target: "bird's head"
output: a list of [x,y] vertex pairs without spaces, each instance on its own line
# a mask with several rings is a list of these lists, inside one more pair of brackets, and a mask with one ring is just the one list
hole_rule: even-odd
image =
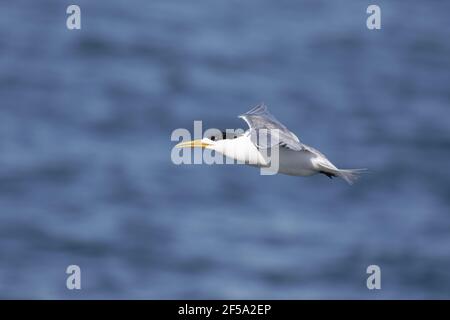
[[214,150],[219,152],[224,153],[227,148],[230,148],[230,142],[239,136],[235,133],[221,132],[219,131],[218,133],[210,135],[201,139],[183,142],[176,145],[176,147],[181,148],[195,148],[195,147]]

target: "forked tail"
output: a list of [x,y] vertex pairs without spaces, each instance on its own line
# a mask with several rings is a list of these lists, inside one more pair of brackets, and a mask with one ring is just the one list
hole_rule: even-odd
[[358,179],[361,174],[367,171],[367,169],[339,169],[332,172],[335,173],[337,177],[338,176],[342,178],[346,181],[351,185]]

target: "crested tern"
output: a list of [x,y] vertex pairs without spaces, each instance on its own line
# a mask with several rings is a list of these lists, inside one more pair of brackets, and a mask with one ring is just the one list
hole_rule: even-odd
[[[275,173],[297,176],[309,176],[317,174],[323,174],[330,178],[339,177],[352,184],[365,169],[339,169],[319,151],[301,142],[298,137],[272,115],[268,110],[267,105],[262,104],[253,108],[249,111],[239,116],[248,124],[249,128],[244,134],[229,136],[225,133],[220,137],[207,137],[197,140],[182,142],[175,146],[179,148],[194,148],[196,147],[213,150],[227,157],[241,162],[248,165],[265,168],[271,168],[271,160],[268,156],[267,150],[275,150],[277,147],[278,157],[278,164]],[[268,138],[264,140],[260,138],[261,133],[265,133]]]

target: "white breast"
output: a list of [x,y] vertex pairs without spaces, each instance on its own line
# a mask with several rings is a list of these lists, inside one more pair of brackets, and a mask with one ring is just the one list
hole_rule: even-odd
[[241,163],[259,167],[262,166],[267,166],[268,162],[261,152],[255,146],[247,135],[243,135],[238,137],[239,138],[221,140],[217,141],[211,148],[216,151],[221,153],[227,157],[235,160]]

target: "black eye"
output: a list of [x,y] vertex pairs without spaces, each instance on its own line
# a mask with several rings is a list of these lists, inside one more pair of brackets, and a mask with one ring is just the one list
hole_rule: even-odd
[[215,141],[216,137],[215,139],[215,136],[211,136],[210,139],[210,140]]

